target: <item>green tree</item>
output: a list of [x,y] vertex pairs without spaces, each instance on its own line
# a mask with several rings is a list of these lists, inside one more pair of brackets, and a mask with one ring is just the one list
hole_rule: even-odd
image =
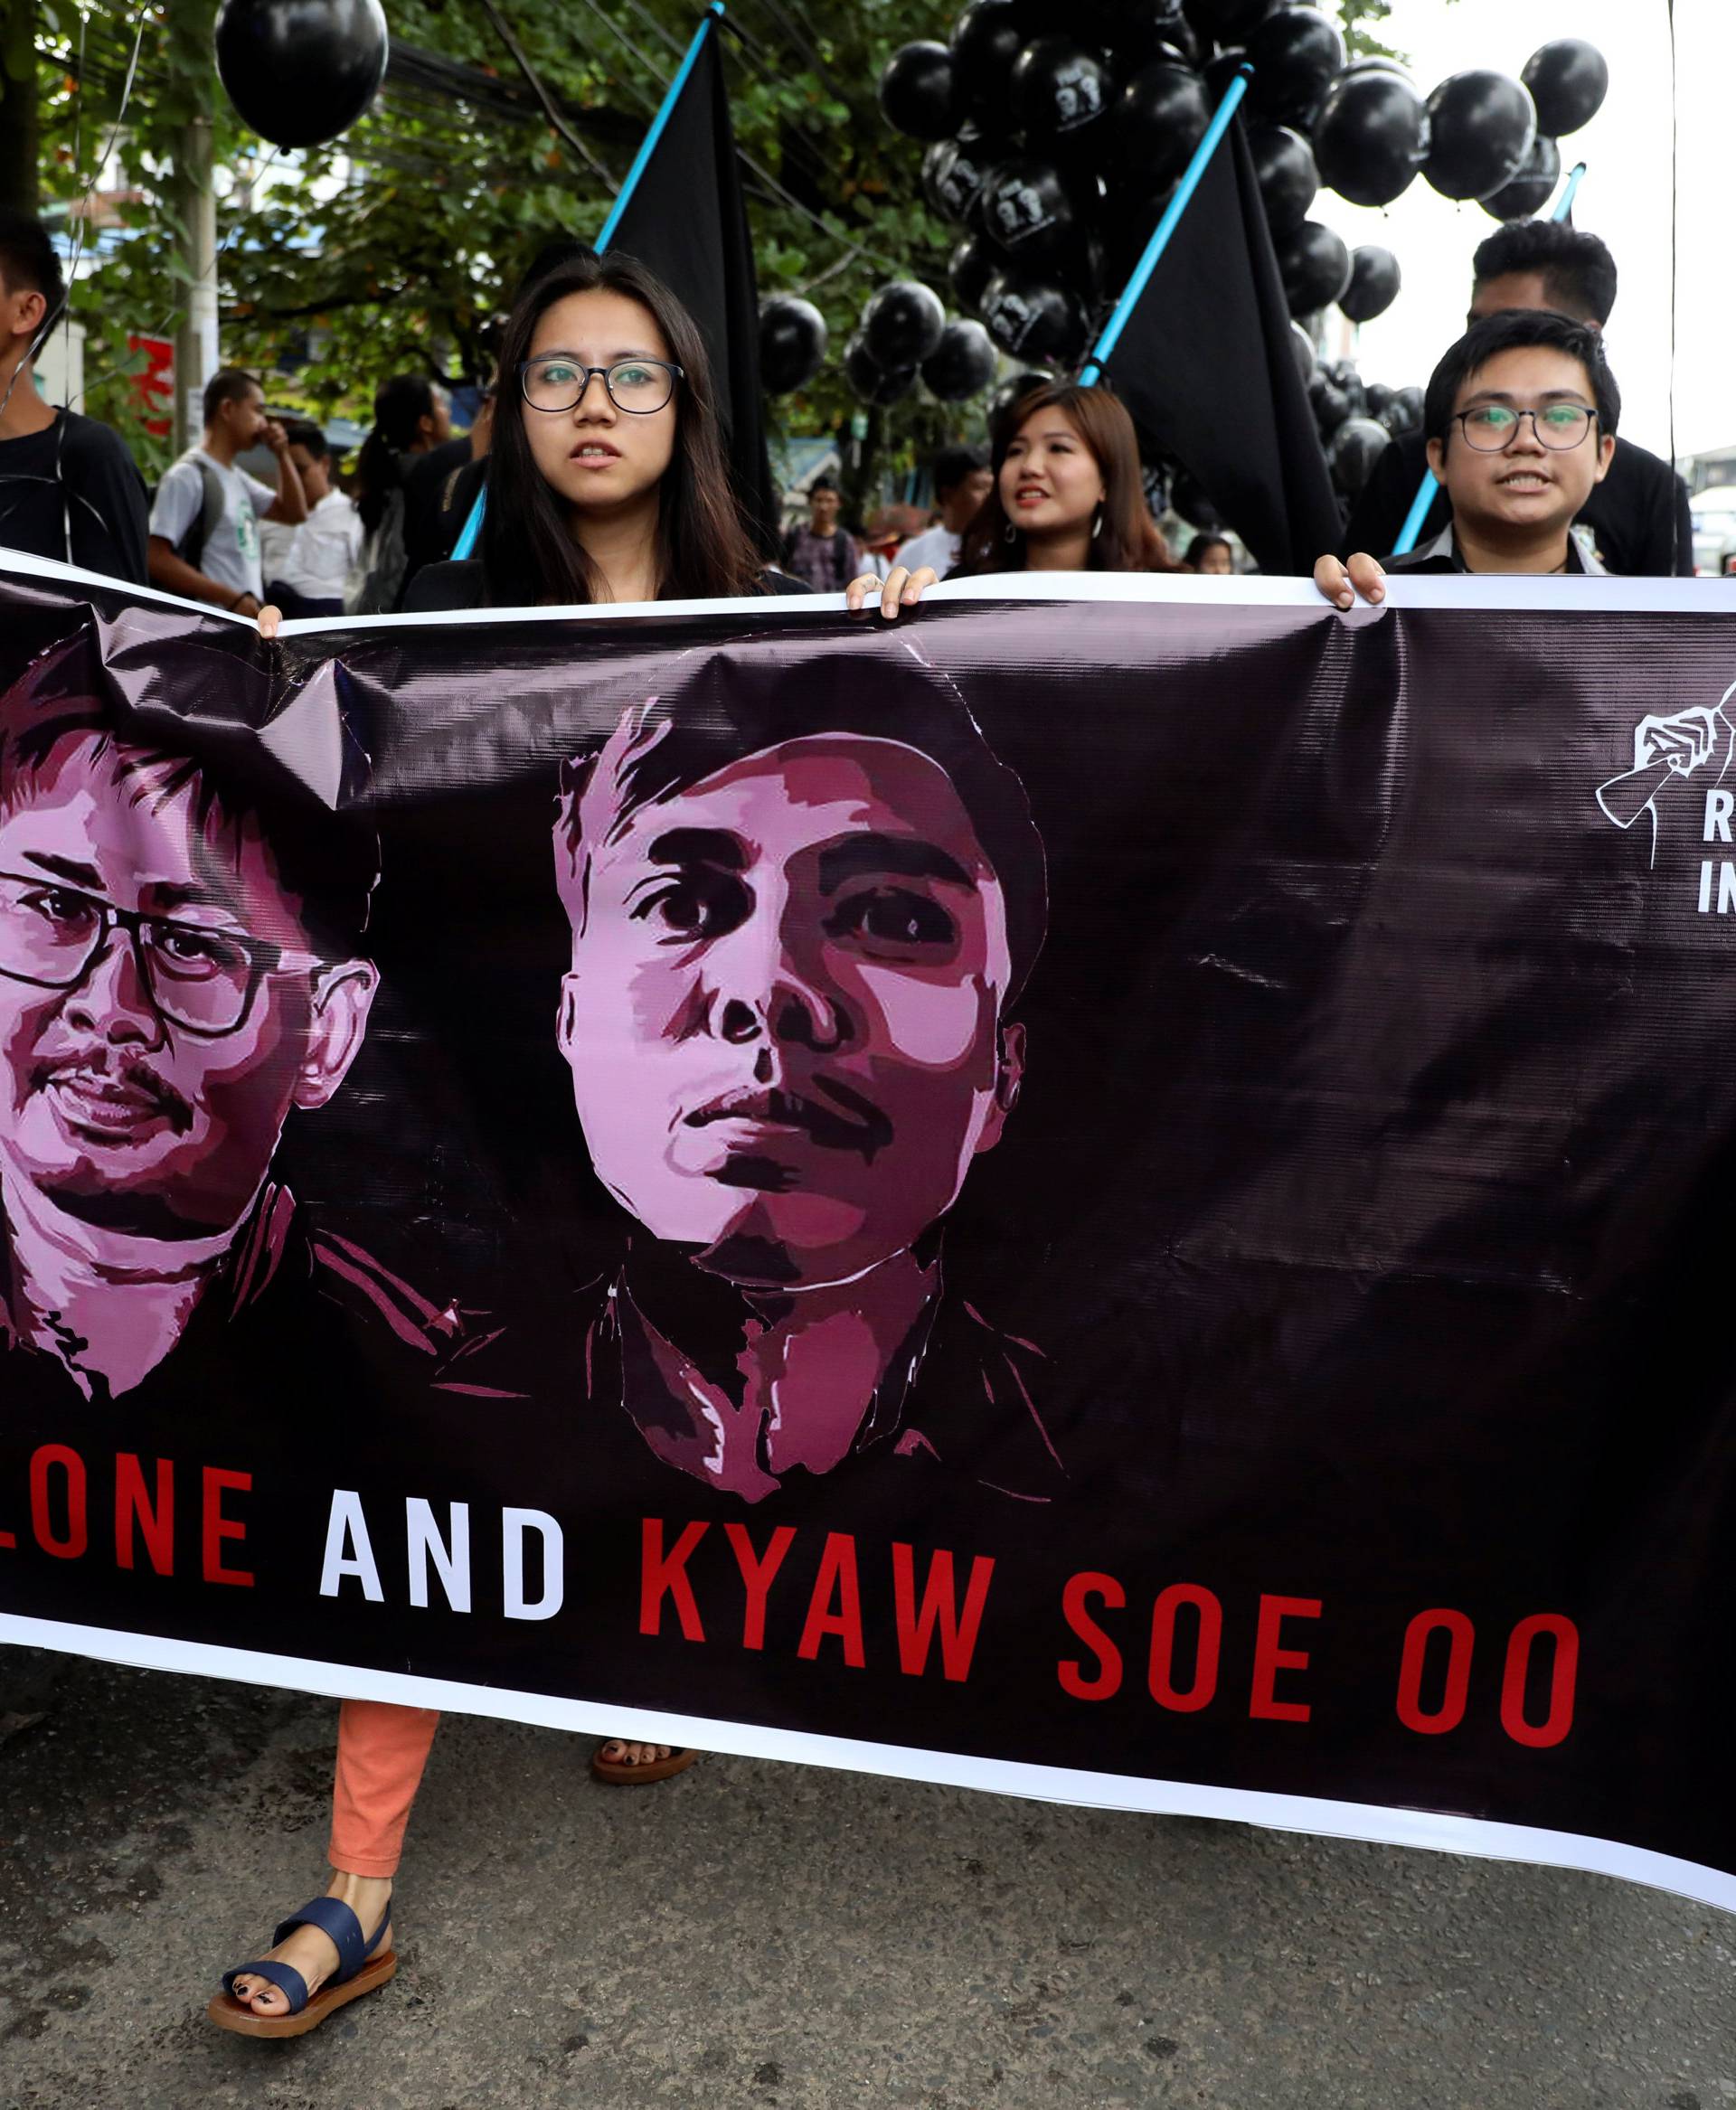
[[[373,108],[338,142],[307,153],[278,154],[245,130],[212,82],[211,0],[135,0],[146,9],[143,59],[121,135],[127,178],[99,270],[78,286],[73,306],[87,325],[88,408],[118,422],[153,466],[167,450],[141,433],[127,336],[170,334],[184,297],[184,234],[175,209],[175,157],[191,116],[209,108],[215,118],[224,356],[294,376],[290,394],[324,415],[340,410],[364,417],[374,383],[395,370],[476,378],[487,372],[492,332],[524,263],[552,235],[594,233],[695,24],[695,0],[590,0],[556,11],[519,0],[392,0],[392,60]],[[797,13],[792,0],[736,0],[727,29],[733,122],[741,150],[762,292],[801,291],[824,312],[835,353],[809,389],[773,404],[773,419],[792,430],[844,433],[860,415],[835,358],[870,291],[892,275],[923,278],[947,297],[946,263],[958,231],[929,211],[920,191],[921,146],[892,132],[879,114],[874,88],[891,51],[916,36],[945,36],[958,0],[865,0]],[[94,153],[117,117],[137,14],[80,17],[73,0],[0,0],[4,9],[34,8],[41,180],[46,200],[71,211],[90,182]],[[971,406],[939,406],[919,393],[872,419],[867,476],[981,422]],[[1377,49],[1390,0],[1338,0],[1354,49]]]

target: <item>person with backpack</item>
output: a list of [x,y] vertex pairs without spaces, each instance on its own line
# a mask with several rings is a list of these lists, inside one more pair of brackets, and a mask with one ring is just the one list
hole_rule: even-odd
[[[167,470],[157,490],[149,518],[148,565],[150,583],[162,590],[257,617],[264,597],[258,522],[260,518],[295,526],[308,518],[308,505],[284,426],[265,415],[263,388],[256,377],[238,368],[223,368],[212,377],[203,391],[203,439]],[[278,462],[276,489],[238,468],[235,457],[263,440]]]
[[390,613],[400,608],[409,579],[436,554],[440,487],[454,463],[444,463],[434,476],[422,474],[453,438],[447,393],[424,375],[401,374],[381,383],[374,396],[374,424],[358,453],[354,476],[354,493],[365,539],[344,595],[344,613],[354,615]]
[[841,500],[836,485],[828,478],[819,478],[809,487],[809,521],[787,535],[782,551],[783,569],[819,593],[844,590],[857,576],[870,570],[855,541],[839,522]]

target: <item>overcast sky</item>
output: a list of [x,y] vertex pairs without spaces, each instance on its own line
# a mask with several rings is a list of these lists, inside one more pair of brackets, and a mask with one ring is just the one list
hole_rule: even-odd
[[[1589,168],[1574,205],[1574,223],[1603,236],[1618,263],[1621,291],[1607,333],[1611,365],[1624,393],[1623,433],[1662,455],[1670,452],[1672,347],[1670,322],[1671,80],[1666,0],[1394,0],[1385,39],[1408,56],[1424,94],[1449,72],[1489,65],[1516,75],[1537,45],[1561,35],[1584,36],[1600,48],[1610,66],[1610,91],[1598,118],[1561,143],[1564,168],[1583,158]],[[1730,173],[1736,139],[1736,0],[1676,0],[1678,277],[1674,354],[1675,444],[1678,455],[1736,443],[1736,190]],[[1386,211],[1358,208],[1323,190],[1313,212],[1352,243],[1381,242],[1399,257],[1404,286],[1392,310],[1361,330],[1355,353],[1363,377],[1398,385],[1425,381],[1436,356],[1463,326],[1472,251],[1495,223],[1477,203],[1453,204],[1419,179]]]

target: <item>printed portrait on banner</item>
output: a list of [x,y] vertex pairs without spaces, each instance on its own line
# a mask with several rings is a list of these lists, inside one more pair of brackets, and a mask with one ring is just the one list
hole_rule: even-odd
[[287,1126],[318,1115],[341,1089],[363,1045],[379,982],[366,935],[379,860],[371,829],[326,807],[241,728],[265,700],[258,677],[192,645],[163,652],[166,685],[194,692],[220,664],[231,720],[133,713],[80,639],[42,657],[0,695],[0,1359],[9,1384],[54,1376],[90,1403],[156,1396],[193,1408],[218,1368],[260,1386],[316,1357],[318,1308],[330,1306],[399,1337],[420,1333],[443,1364],[474,1346],[458,1307],[443,1313],[335,1230],[314,1229],[274,1167]]
[[557,1029],[590,1163],[623,1218],[620,1261],[595,1285],[583,1324],[591,1416],[624,1417],[663,1465],[750,1504],[812,1477],[936,1467],[1012,1499],[1046,1504],[1066,1489],[1065,1467],[1043,1418],[1043,1356],[947,1289],[944,1223],[977,1161],[1015,1126],[1025,1068],[1025,1029],[1017,1011],[1043,945],[1048,911],[1044,852],[1022,782],[991,750],[957,684],[908,648],[868,667],[842,665],[826,694],[793,672],[755,686],[690,683],[679,699],[650,697],[565,763],[553,837],[555,879],[571,936]]

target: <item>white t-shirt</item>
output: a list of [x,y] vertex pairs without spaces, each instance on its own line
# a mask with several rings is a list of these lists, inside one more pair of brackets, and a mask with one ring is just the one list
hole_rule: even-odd
[[931,565],[941,579],[958,560],[962,539],[941,524],[938,524],[911,538],[898,549],[894,560],[895,564],[904,565],[913,571],[924,565]]
[[294,526],[265,520],[259,526],[262,571],[267,587],[280,583],[309,599],[341,599],[348,575],[360,554],[363,538],[363,524],[353,503],[345,494],[333,490],[318,502],[306,521]]
[[[277,492],[253,476],[205,454],[205,468],[216,474],[224,488],[224,509],[197,556],[195,570],[235,593],[262,597],[263,586],[256,520],[275,503]],[[185,456],[165,472],[150,513],[149,532],[176,546],[202,515],[204,504],[203,469]]]

